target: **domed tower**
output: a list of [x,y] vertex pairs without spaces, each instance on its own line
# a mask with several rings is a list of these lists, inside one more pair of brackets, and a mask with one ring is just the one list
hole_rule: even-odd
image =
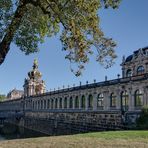
[[25,79],[24,86],[23,85],[24,89],[24,96],[30,96],[40,94],[45,93],[45,82],[42,80],[41,79],[42,75],[40,71],[39,73],[38,67],[38,63],[37,59],[35,59],[33,65],[33,69],[29,72],[28,73],[28,78]]

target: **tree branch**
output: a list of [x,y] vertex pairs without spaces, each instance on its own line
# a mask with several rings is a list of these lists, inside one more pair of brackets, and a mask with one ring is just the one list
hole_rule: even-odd
[[4,61],[6,56],[9,51],[11,42],[12,42],[14,35],[17,29],[19,28],[22,18],[23,17],[26,10],[26,5],[28,2],[28,0],[20,0],[20,3],[16,10],[13,18],[10,25],[9,26],[5,35],[3,39],[0,44],[0,66]]
[[[16,31],[19,27],[21,23],[21,21],[25,13],[26,9],[26,5],[30,3],[31,4],[36,7],[40,7],[40,8],[44,14],[48,14],[50,18],[50,11],[48,11],[48,9],[49,7],[55,14],[55,16],[57,16],[64,27],[66,29],[67,27],[63,21],[63,16],[61,16],[61,14],[55,10],[51,3],[50,4],[48,0],[46,0],[47,4],[48,4],[48,8],[45,8],[41,3],[41,1],[39,0],[20,0],[19,5],[16,10],[13,18],[10,25],[9,26],[5,35],[3,38],[3,39],[0,44],[0,66],[4,61],[6,56],[9,51],[11,42],[12,42],[14,36]],[[66,1],[66,4],[65,2],[64,6],[67,5],[68,1]],[[55,2],[54,0],[54,2],[57,6],[58,8],[58,6]]]

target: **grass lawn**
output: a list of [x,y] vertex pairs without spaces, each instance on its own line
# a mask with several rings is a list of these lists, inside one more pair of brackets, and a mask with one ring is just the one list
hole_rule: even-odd
[[92,133],[80,134],[68,136],[64,136],[46,137],[37,138],[21,139],[14,140],[2,141],[0,143],[0,148],[111,148],[109,147],[116,148],[148,148],[148,131],[113,131],[108,132],[100,132]]

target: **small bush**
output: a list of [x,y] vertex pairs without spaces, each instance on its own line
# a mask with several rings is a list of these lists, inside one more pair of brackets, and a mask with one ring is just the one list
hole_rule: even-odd
[[137,127],[141,129],[148,129],[148,106],[144,106],[146,107],[143,107],[139,118],[137,120]]

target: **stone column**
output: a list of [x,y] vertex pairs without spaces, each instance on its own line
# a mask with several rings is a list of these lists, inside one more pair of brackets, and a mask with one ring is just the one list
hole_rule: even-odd
[[88,110],[88,94],[86,94],[85,97],[85,110]]
[[70,96],[68,96],[67,99],[67,109],[70,109]]
[[75,106],[75,100],[76,96],[74,94],[73,97],[73,108],[71,108],[75,110],[76,109]]
[[104,110],[109,110],[109,97],[110,99],[109,95],[109,91],[105,91],[103,92],[104,100]]
[[134,111],[135,109],[135,91],[137,90],[133,89],[132,92],[132,98],[131,103],[132,107],[131,105],[131,110]]
[[129,111],[134,111],[134,92],[131,87],[130,89],[129,87],[128,91],[129,101],[129,105],[128,103],[129,107]]
[[148,105],[148,89],[147,86],[143,87],[142,91],[143,90],[142,92],[143,94],[143,104],[144,106]]
[[117,110],[121,110],[121,92],[118,88],[115,92],[116,98],[116,108]]
[[47,99],[45,97],[45,108],[47,111]]
[[36,110],[36,101],[34,99],[33,103],[34,101],[34,110]]
[[43,103],[42,110],[46,109],[45,108],[45,105],[44,98],[41,98]]
[[49,107],[47,108],[51,109],[51,98],[49,98],[49,106],[48,104]]
[[46,109],[48,109],[48,97],[46,97]]
[[53,98],[53,111],[55,108],[55,98]]
[[65,96],[62,96],[62,109],[64,109],[64,102]]
[[73,100],[72,105],[72,109],[75,109],[75,96],[73,94],[72,98]]
[[82,107],[81,101],[82,95],[80,95],[82,94],[78,95],[79,103],[79,109],[82,109],[81,105]]
[[97,95],[96,91],[93,95],[93,110],[96,111],[97,109]]
[[29,99],[29,111],[32,107],[32,99]]
[[44,101],[45,100],[41,99],[42,104],[41,107],[42,111],[44,108]]
[[57,100],[57,109],[60,109],[60,97],[58,97]]

